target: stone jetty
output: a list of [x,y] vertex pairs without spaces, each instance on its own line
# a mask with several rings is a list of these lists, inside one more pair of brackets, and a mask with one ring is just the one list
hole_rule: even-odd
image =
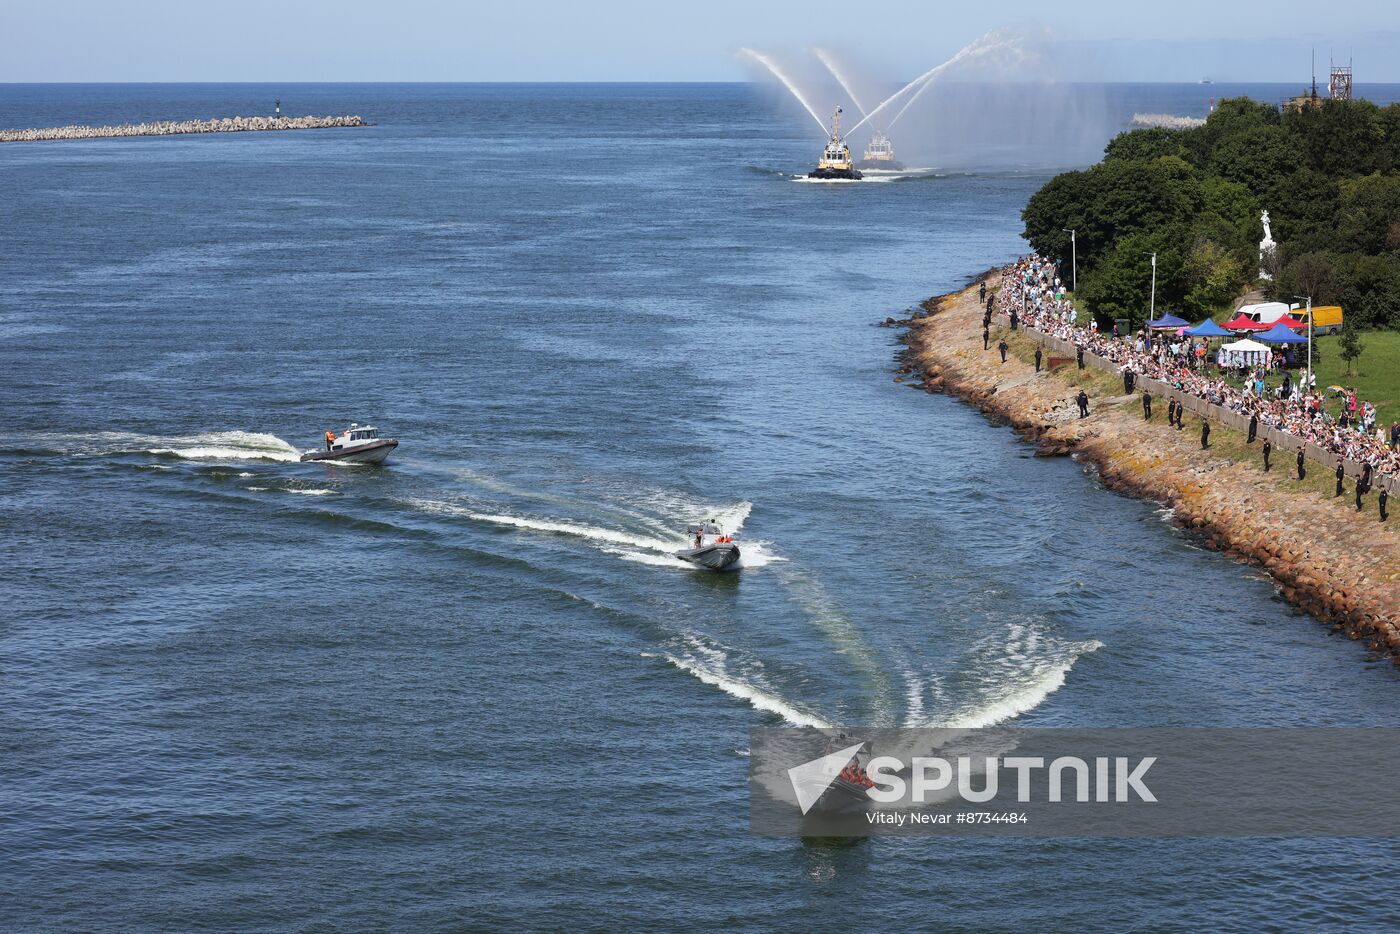
[[[1106,485],[1169,505],[1175,521],[1201,538],[1201,543],[1256,565],[1271,576],[1280,595],[1400,667],[1400,512],[1388,523],[1378,522],[1375,493],[1366,498],[1364,511],[1355,511],[1349,497],[1333,498],[1331,472],[1312,471],[1307,482],[1299,481],[1293,468],[1293,450],[1276,449],[1272,473],[1263,473],[1258,442],[1248,446],[1242,433],[1217,423],[1210,450],[1201,449],[1194,415],[1189,431],[1167,430],[1164,399],[1158,398],[1152,422],[1145,422],[1139,394],[1124,394],[1118,374],[1078,369],[1072,357],[1051,355],[1042,373],[1028,363],[1037,345],[1026,333],[994,323],[990,351],[982,349],[982,309],[974,286],[924,302],[923,311],[901,324],[910,328],[904,339],[909,348],[900,380],[921,376],[920,388],[955,395],[1010,425],[1047,455],[1071,455],[1094,467]],[[1082,386],[1091,397],[1091,417],[1080,420],[1072,400]],[[1176,612],[1190,614],[1190,582],[1183,582],[1183,602]],[[994,347],[1004,337],[1012,353],[1004,365]],[[994,270],[987,275],[988,287],[998,284]]]
[[359,115],[331,116],[308,116],[299,117],[267,116],[244,117],[240,116],[210,120],[166,121],[110,126],[71,126],[48,128],[0,130],[0,142],[15,142],[196,134],[232,132],[274,131],[369,126]]

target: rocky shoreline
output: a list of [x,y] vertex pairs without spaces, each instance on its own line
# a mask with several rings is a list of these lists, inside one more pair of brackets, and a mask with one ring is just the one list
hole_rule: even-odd
[[359,115],[332,116],[308,116],[298,117],[235,117],[207,120],[167,121],[109,126],[70,126],[50,128],[0,130],[0,142],[14,142],[195,134],[230,132],[274,131],[369,126]]
[[[1373,495],[1368,510],[1356,512],[1350,497],[1336,499],[1318,489],[1315,472],[1307,484],[1297,480],[1289,452],[1278,450],[1271,473],[1262,471],[1258,443],[1250,446],[1225,427],[1213,424],[1212,450],[1200,448],[1199,419],[1192,417],[1185,432],[1166,429],[1165,400],[1159,400],[1151,423],[1144,420],[1140,394],[1123,395],[1111,377],[1051,356],[1040,374],[1028,361],[1036,345],[1005,327],[993,325],[992,350],[983,350],[981,335],[982,309],[975,286],[928,300],[915,318],[896,323],[909,328],[903,339],[909,348],[901,379],[917,373],[926,391],[950,393],[1010,425],[1047,455],[1071,454],[1096,466],[1106,485],[1168,505],[1179,524],[1197,533],[1206,545],[1259,565],[1272,576],[1283,598],[1400,666],[1400,537],[1392,524],[1377,522]],[[1091,398],[1091,417],[1080,421],[1072,399],[1084,387]],[[995,344],[1004,338],[1013,348],[1003,365]]]

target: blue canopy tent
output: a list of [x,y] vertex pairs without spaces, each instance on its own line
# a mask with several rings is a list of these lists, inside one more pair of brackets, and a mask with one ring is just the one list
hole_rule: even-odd
[[1308,344],[1308,339],[1295,333],[1282,324],[1278,324],[1269,330],[1255,335],[1253,339],[1258,341],[1279,344]]
[[1157,319],[1147,321],[1147,327],[1154,330],[1163,329],[1175,329],[1189,326],[1189,322],[1184,319],[1168,313]]
[[1190,337],[1234,337],[1233,333],[1221,327],[1211,319],[1207,319],[1199,325],[1187,328],[1183,333]]

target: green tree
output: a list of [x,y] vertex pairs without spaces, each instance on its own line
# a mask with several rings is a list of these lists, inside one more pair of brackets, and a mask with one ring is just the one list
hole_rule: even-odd
[[1378,174],[1340,181],[1337,223],[1337,237],[1340,249],[1376,255],[1400,245],[1390,242],[1392,228],[1400,225],[1400,176]]
[[1347,375],[1351,375],[1353,362],[1360,357],[1365,347],[1360,339],[1356,325],[1352,319],[1346,317],[1339,338],[1339,355],[1347,364]]
[[1306,108],[1286,114],[1283,121],[1284,128],[1311,168],[1335,177],[1369,174],[1382,168],[1388,157],[1384,144],[1386,124],[1375,104],[1364,100],[1341,101],[1325,100],[1320,108]]
[[1180,301],[1191,318],[1211,316],[1217,311],[1228,306],[1251,276],[1249,268],[1236,251],[1206,237],[1201,237],[1193,245],[1185,260],[1182,271],[1183,283],[1187,291]]
[[1214,148],[1209,165],[1210,172],[1222,178],[1242,184],[1257,198],[1269,199],[1275,194],[1280,184],[1302,166],[1302,159],[1283,129],[1273,124],[1253,127],[1222,139]]
[[1102,327],[1109,327],[1115,318],[1127,318],[1136,325],[1147,319],[1151,305],[1152,271],[1150,253],[1157,252],[1156,312],[1159,316],[1182,300],[1183,254],[1179,245],[1185,239],[1185,231],[1178,227],[1167,227],[1131,235],[1119,241],[1086,282],[1081,274],[1080,294]]
[[1120,133],[1110,141],[1105,150],[1104,161],[1150,161],[1163,156],[1172,156],[1185,159],[1187,154],[1183,131],[1165,128],[1146,128]]
[[1059,260],[1063,265],[1069,262],[1069,237],[1064,228],[1076,229],[1081,283],[1122,238],[1171,227],[1182,228],[1201,211],[1204,201],[1201,185],[1191,167],[1179,158],[1164,157],[1148,162],[1104,162],[1084,171],[1061,174],[1030,198],[1023,212],[1026,237],[1036,251]]

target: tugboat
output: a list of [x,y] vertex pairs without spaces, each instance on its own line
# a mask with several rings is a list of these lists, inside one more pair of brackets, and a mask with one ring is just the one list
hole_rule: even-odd
[[839,119],[842,109],[838,106],[833,115],[831,135],[816,168],[806,177],[820,179],[850,179],[857,180],[863,177],[861,172],[856,169],[851,157],[849,148],[840,133],[840,124]]
[[900,171],[904,168],[903,164],[896,160],[890,140],[881,132],[877,130],[872,137],[858,166],[861,169]]
[[301,462],[318,461],[367,464],[381,464],[397,446],[397,439],[380,439],[374,426],[361,426],[353,422],[348,429],[337,436],[332,430],[325,433],[326,448],[322,451],[307,452],[300,457]]
[[674,556],[708,570],[723,571],[735,567],[741,556],[740,550],[735,541],[737,536],[725,533],[713,519],[696,525],[689,526],[687,530],[693,541],[693,548],[675,552]]

